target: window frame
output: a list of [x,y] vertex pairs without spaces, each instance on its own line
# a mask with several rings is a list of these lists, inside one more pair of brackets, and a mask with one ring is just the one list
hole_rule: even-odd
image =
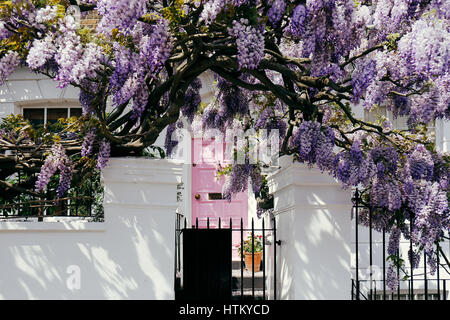
[[44,123],[47,123],[47,109],[59,109],[63,108],[65,109],[69,109],[68,115],[70,116],[70,108],[82,108],[80,104],[79,100],[73,99],[46,99],[44,100],[36,100],[16,102],[15,107],[14,113],[17,114],[24,115],[24,109],[44,109]]
[[25,105],[20,107],[20,113],[23,117],[24,115],[24,110],[27,109],[43,109],[44,111],[44,125],[47,125],[48,121],[48,110],[51,109],[67,109],[67,113],[68,117],[66,118],[70,118],[72,115],[72,109],[80,109],[83,107],[79,106],[66,106],[62,105],[58,106],[53,106],[39,105],[33,106]]

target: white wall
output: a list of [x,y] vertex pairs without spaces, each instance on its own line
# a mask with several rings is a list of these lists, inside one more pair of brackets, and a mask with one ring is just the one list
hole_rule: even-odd
[[[26,106],[31,103],[35,106],[45,106],[49,104],[58,104],[58,106],[71,105],[75,105],[80,106],[79,101],[79,88],[74,87],[69,85],[64,88],[58,88],[58,83],[44,75],[31,72],[26,68],[21,68],[15,69],[15,72],[9,76],[7,80],[0,88],[0,119],[10,114],[17,114],[21,113],[21,107]],[[112,106],[109,102],[107,106],[107,111],[111,110]]]
[[[67,222],[32,223],[22,222],[1,222],[0,227],[0,299],[174,299],[174,236],[176,201],[176,185],[180,182],[182,173],[180,161],[124,158],[110,159],[110,164],[102,171],[105,188],[105,223]],[[71,290],[66,283],[71,278],[67,271],[70,266],[76,266],[80,272],[80,288]]]
[[63,89],[57,88],[57,82],[42,75],[30,72],[27,68],[20,68],[16,70],[0,88],[0,119],[12,113],[17,114],[21,112],[20,107],[21,104],[29,102],[42,102],[43,106],[47,101],[59,101],[62,103],[65,101],[78,101],[79,89],[69,86]]

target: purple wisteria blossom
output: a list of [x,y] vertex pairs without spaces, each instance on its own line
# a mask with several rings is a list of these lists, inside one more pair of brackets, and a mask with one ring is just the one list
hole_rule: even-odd
[[97,162],[97,168],[101,170],[106,166],[109,160],[110,156],[111,149],[110,142],[104,138],[100,143],[99,148],[99,152]]
[[96,138],[96,130],[95,128],[88,131],[84,138],[83,145],[82,143],[81,155],[84,157],[90,156],[92,154],[93,150],[94,143]]
[[352,100],[354,102],[358,102],[365,92],[365,91],[370,84],[375,78],[376,74],[376,62],[373,60],[366,62],[361,62],[358,67],[354,72],[352,76],[353,95]]
[[59,183],[57,189],[57,197],[61,197],[67,190],[70,186],[71,180],[72,178],[73,166],[72,162],[67,155],[64,148],[61,144],[54,144],[51,149],[50,153],[47,157],[42,167],[37,179],[35,186],[35,190],[39,192],[43,191],[50,181],[51,178],[58,170],[60,174]]
[[294,9],[289,27],[289,32],[292,36],[296,38],[300,38],[304,32],[305,28],[304,24],[306,17],[306,8],[302,5],[301,4],[297,6]]
[[272,5],[268,12],[268,16],[270,24],[274,26],[276,26],[280,21],[286,9],[286,2],[283,0],[273,0]]
[[332,129],[328,127],[324,126],[317,122],[309,121],[304,121],[299,127],[292,141],[292,146],[298,149],[299,161],[307,163],[311,165],[316,164],[322,171],[332,171],[335,159],[335,155],[333,151],[335,135]]
[[249,25],[249,21],[246,19],[242,19],[238,21],[233,21],[233,27],[228,29],[228,33],[232,36],[236,38],[236,42],[238,50],[238,56],[239,68],[254,69],[258,67],[260,61],[264,55],[264,44],[263,25],[255,26]]
[[390,290],[395,290],[398,288],[399,282],[399,276],[397,272],[394,268],[393,265],[389,264],[387,269],[386,276],[386,283]]
[[4,22],[2,21],[0,21],[0,40],[2,40],[7,38],[11,36],[12,34],[7,28]]
[[201,80],[197,78],[190,85],[186,92],[184,100],[184,104],[181,111],[188,121],[192,122],[196,113],[197,112],[201,102],[201,97],[199,91],[202,86]]
[[97,26],[97,30],[99,33],[110,34],[114,28],[118,28],[126,32],[130,32],[132,27],[136,22],[138,18],[139,18],[147,12],[147,0],[123,0],[117,1],[97,0],[96,6],[98,11],[102,18]]
[[247,164],[237,164],[232,167],[231,174],[226,177],[225,182],[222,188],[222,194],[224,199],[231,201],[233,195],[246,190],[248,186],[248,179],[250,175],[252,170],[252,166]]
[[17,66],[18,66],[20,62],[19,55],[15,52],[11,51],[1,58],[0,59],[0,85],[2,85],[5,81],[8,76],[10,76]]
[[423,179],[430,180],[433,176],[434,163],[432,157],[431,153],[427,150],[424,145],[419,144],[408,156],[408,160],[407,164],[409,171],[409,173],[413,179]]

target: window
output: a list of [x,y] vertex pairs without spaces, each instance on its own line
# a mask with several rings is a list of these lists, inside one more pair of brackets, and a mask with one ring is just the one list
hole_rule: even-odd
[[45,115],[44,117],[45,112],[45,108],[25,108],[27,109],[23,109],[23,114],[24,118],[29,120],[33,125],[43,125],[44,123]]
[[82,113],[82,109],[79,107],[36,107],[23,107],[23,114],[24,118],[29,120],[34,125],[41,125],[49,123],[52,124],[57,122],[61,118],[79,117]]
[[[365,121],[376,122],[379,118],[384,117],[388,119],[392,122],[393,128],[399,130],[407,130],[408,128],[407,121],[408,117],[402,116],[395,118],[394,117],[392,112],[387,110],[386,107],[379,107],[381,106],[375,108],[370,111],[366,110],[364,115]],[[435,122],[433,121],[427,124],[428,137],[434,141],[436,140],[436,133]]]

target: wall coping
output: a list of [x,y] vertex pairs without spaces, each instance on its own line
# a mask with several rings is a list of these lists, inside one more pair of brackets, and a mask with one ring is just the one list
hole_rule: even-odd
[[[12,232],[31,231],[35,232],[39,231],[72,232],[102,232],[106,231],[106,222],[91,222],[84,220],[75,220],[69,221],[52,221],[39,222],[33,221],[18,221],[14,222],[4,221],[0,221],[0,232]],[[46,219],[52,219],[50,217]]]
[[320,209],[324,210],[336,208],[342,208],[349,209],[353,206],[352,205],[351,203],[347,204],[343,203],[342,203],[337,204],[291,204],[285,207],[280,208],[279,210],[274,210],[272,215],[276,216],[292,212],[298,210],[304,210],[307,212],[306,208],[307,209],[320,210]]
[[102,172],[102,181],[109,183],[130,183],[149,184],[153,183],[164,184],[177,184],[181,182],[183,173],[183,161],[178,159],[159,159],[153,158],[119,157],[117,158],[111,158],[106,167]]
[[293,161],[293,156],[282,156],[279,160],[280,168],[268,176],[268,185],[271,193],[279,192],[280,191],[291,186],[312,186],[329,187],[342,188],[342,186],[336,179],[325,172],[321,172],[320,169],[314,167],[310,167],[306,164]]
[[113,157],[115,158],[110,158],[108,164],[106,168],[116,168],[119,166],[123,167],[124,166],[128,168],[148,168],[170,169],[178,171],[182,170],[182,166],[184,163],[184,161],[179,159],[164,159],[145,157]]

